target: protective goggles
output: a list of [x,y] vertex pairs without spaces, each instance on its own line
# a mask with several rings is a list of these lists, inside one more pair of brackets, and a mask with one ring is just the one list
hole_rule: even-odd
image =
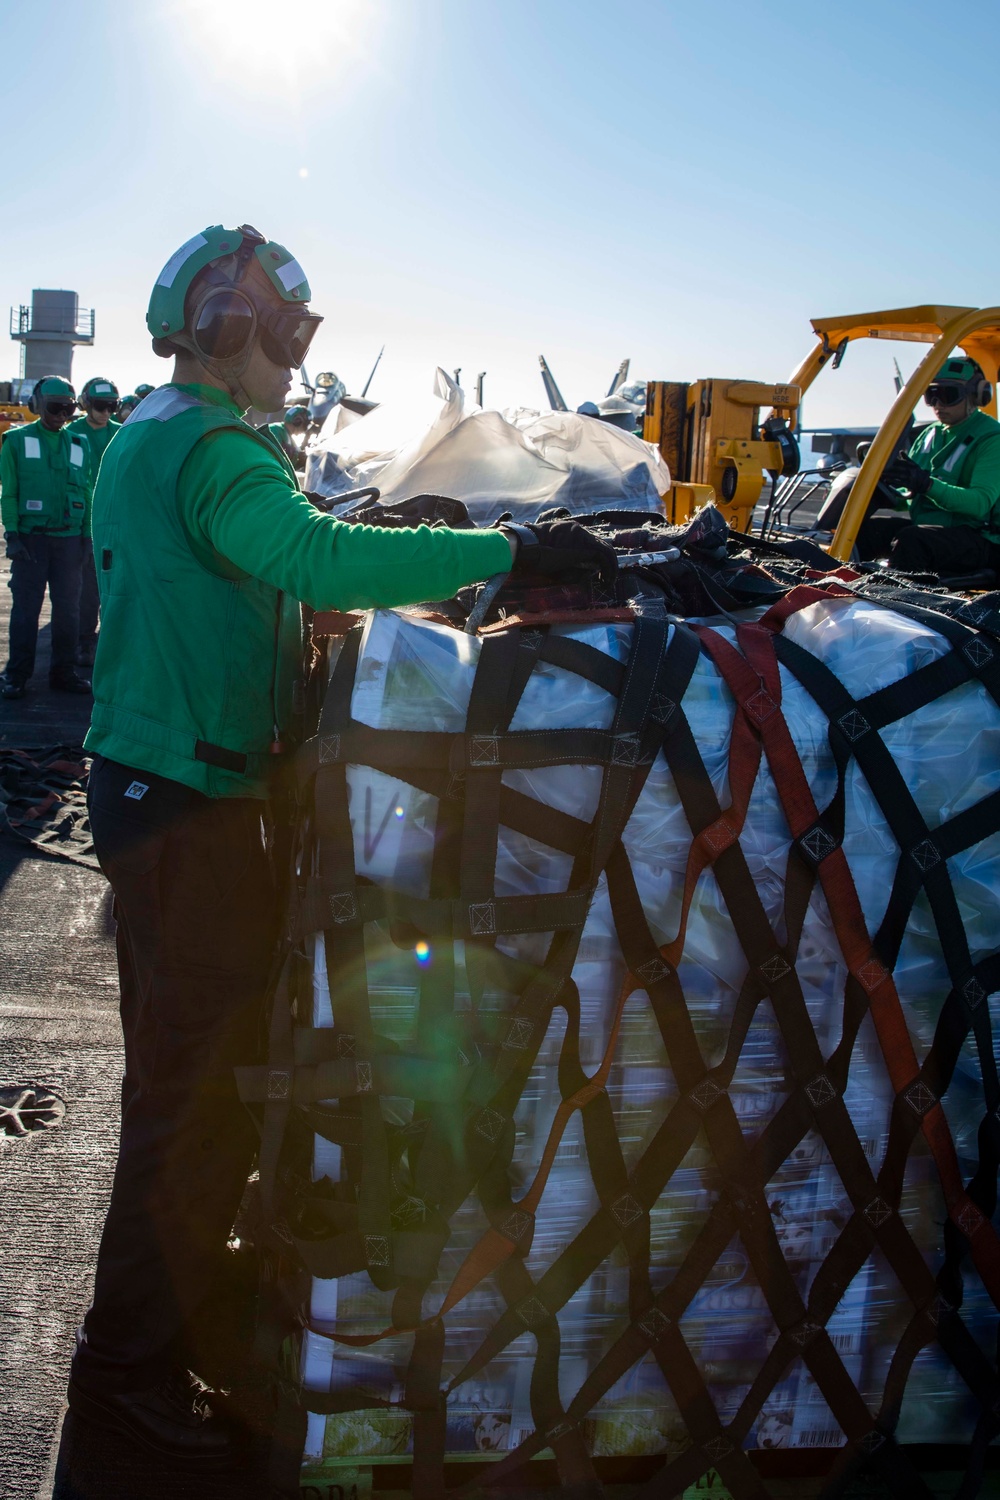
[[71,418],[76,410],[76,403],[72,401],[61,401],[53,399],[44,399],[44,410],[46,415],[63,417],[67,419]]
[[928,405],[936,407],[941,406],[948,407],[959,404],[967,394],[967,388],[963,385],[947,383],[929,385],[925,394],[925,400]]
[[116,409],[118,404],[116,400],[96,399],[91,399],[89,403],[90,409],[95,412],[102,413],[113,413]]
[[323,318],[300,308],[269,308],[260,306],[247,290],[230,287],[213,290],[200,305],[191,333],[192,339],[200,355],[217,360],[233,359],[244,353],[259,329],[262,348],[269,359],[278,366],[297,368],[303,363],[313,338]]

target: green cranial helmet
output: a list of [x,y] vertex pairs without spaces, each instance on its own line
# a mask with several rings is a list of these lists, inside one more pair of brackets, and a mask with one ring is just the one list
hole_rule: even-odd
[[133,393],[122,398],[119,403],[118,412],[118,419],[123,422],[140,403],[140,398]]
[[54,376],[41,378],[34,386],[29,401],[29,407],[37,415],[42,413],[43,402],[50,400],[75,403],[76,395],[73,386],[63,378]]
[[258,340],[267,358],[279,366],[299,368],[322,318],[307,309],[310,287],[301,266],[284,246],[267,239],[249,224],[232,230],[216,224],[190,240],[170,258],[154,285],[147,313],[147,326],[153,337],[153,352],[165,356],[186,350],[226,385],[236,400],[250,404],[240,382]]
[[982,407],[988,404],[992,394],[990,385],[986,380],[982,368],[975,360],[957,353],[947,360],[930,383],[931,386],[944,385],[959,386],[972,401],[974,405]]
[[[238,281],[236,260],[245,247],[245,227],[229,230],[217,224],[208,228],[188,241],[168,260],[154,286],[147,313],[147,326],[154,339],[167,338],[185,330],[185,300],[199,273],[209,267],[216,266],[233,285]],[[250,247],[280,299],[290,303],[306,303],[310,296],[309,284],[300,265],[286,248],[272,241],[266,241],[254,231]]]
[[295,405],[285,410],[283,419],[286,425],[302,420],[309,421],[309,416],[308,410],[305,406],[299,405]]
[[150,383],[140,383],[135,388],[134,394],[140,401],[153,392],[157,388]]
[[973,359],[958,355],[948,359],[938,372],[931,383],[956,383],[965,384],[973,380],[984,380],[984,374],[978,363]]
[[117,386],[111,381],[103,377],[93,377],[86,382],[81,390],[80,396],[81,404],[86,406],[93,400],[103,400],[117,402],[119,398],[119,392]]

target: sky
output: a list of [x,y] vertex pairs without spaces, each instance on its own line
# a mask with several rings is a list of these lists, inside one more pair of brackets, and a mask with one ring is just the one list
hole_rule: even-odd
[[[169,365],[152,354],[143,319],[151,285],[174,249],[209,224],[249,222],[289,247],[308,271],[314,309],[326,316],[307,368],[335,370],[356,393],[385,344],[371,397],[396,399],[430,391],[435,365],[460,369],[466,386],[484,369],[487,406],[546,405],[537,360],[544,352],[570,406],[603,395],[621,358],[630,357],[632,378],[785,380],[811,345],[810,317],[936,302],[981,306],[998,300],[997,94],[1000,6],[957,10],[923,1],[716,0],[319,0],[285,9],[271,0],[143,0],[131,6],[0,3],[6,136],[0,197],[0,309],[30,302],[32,287],[71,287],[96,314],[96,344],[75,354],[74,382],[107,374],[124,390],[168,378]],[[805,425],[876,423],[892,403],[892,354],[909,374],[922,346],[855,344],[838,372],[824,371],[805,404]],[[0,379],[18,375],[19,345],[8,343]]]

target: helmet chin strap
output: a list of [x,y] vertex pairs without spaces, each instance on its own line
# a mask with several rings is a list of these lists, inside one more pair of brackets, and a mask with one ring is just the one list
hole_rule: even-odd
[[243,354],[231,360],[216,360],[205,357],[185,331],[171,336],[171,344],[182,348],[196,359],[202,368],[224,383],[232,398],[242,412],[253,406],[253,401],[242,384],[241,378],[249,362],[253,349],[253,342]]
[[241,412],[245,412],[253,406],[253,401],[243,387],[238,378],[234,377],[227,380],[228,388],[233,399]]

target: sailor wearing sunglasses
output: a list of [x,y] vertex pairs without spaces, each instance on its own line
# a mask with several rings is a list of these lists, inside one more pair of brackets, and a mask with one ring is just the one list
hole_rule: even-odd
[[36,383],[29,403],[38,420],[7,432],[0,454],[0,511],[11,572],[12,606],[9,627],[9,655],[0,690],[5,699],[22,698],[34,671],[40,610],[48,587],[52,607],[50,685],[53,690],[89,694],[91,681],[76,671],[82,570],[90,531],[91,485],[91,453],[86,435],[66,429],[76,410],[75,391],[67,381],[50,375]]
[[[89,379],[81,389],[80,402],[84,414],[69,424],[67,431],[84,433],[88,441],[91,453],[91,481],[95,482],[104,450],[122,424],[114,419],[119,403],[119,392],[114,382],[99,376]],[[99,594],[91,540],[88,536],[83,568],[80,604],[80,618],[77,666],[88,668],[93,666],[96,648],[99,613]]]
[[889,553],[890,566],[904,572],[931,572],[959,577],[986,570],[1000,571],[1000,423],[981,410],[991,399],[991,388],[977,362],[960,354],[947,360],[924,395],[937,419],[922,431],[907,453],[900,451],[883,472],[885,482],[906,492],[910,524],[895,522],[897,529]]

